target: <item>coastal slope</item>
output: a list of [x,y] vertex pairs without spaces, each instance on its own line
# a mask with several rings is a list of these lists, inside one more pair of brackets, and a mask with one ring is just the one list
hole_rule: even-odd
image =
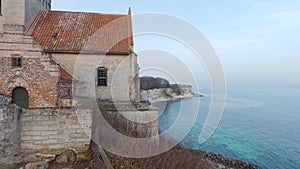
[[167,79],[150,77],[146,76],[147,77],[141,77],[140,80],[140,99],[143,101],[155,102],[160,101],[166,101],[179,99],[193,97],[199,97],[202,95],[198,94],[197,94],[192,91],[192,87],[191,85],[179,84],[171,84],[166,80]]

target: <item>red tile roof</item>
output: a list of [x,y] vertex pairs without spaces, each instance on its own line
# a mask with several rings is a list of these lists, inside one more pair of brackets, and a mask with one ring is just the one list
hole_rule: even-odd
[[82,52],[112,54],[130,54],[133,43],[131,16],[130,12],[126,15],[107,14],[103,14],[79,12],[53,11],[41,11],[35,19],[25,34],[34,37],[35,42],[43,47],[46,52],[68,52],[77,53]]
[[69,73],[63,68],[61,66],[60,71],[60,76],[62,80],[74,80],[73,76]]

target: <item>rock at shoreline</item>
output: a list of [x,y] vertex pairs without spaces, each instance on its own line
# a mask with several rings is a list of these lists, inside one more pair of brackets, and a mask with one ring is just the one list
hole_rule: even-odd
[[261,167],[251,164],[241,161],[233,159],[228,158],[224,156],[216,154],[209,152],[204,152],[198,151],[203,154],[204,159],[211,161],[214,166],[219,169],[225,169],[229,168],[236,169],[261,169]]
[[37,153],[39,154],[34,154],[27,156],[23,159],[23,162],[28,163],[32,162],[45,161],[51,161],[55,160],[56,155],[55,157],[55,155],[47,155],[41,154]]
[[60,164],[61,163],[70,164],[75,162],[76,161],[77,153],[74,149],[68,149],[64,151],[61,155],[57,156],[56,161],[56,162]]

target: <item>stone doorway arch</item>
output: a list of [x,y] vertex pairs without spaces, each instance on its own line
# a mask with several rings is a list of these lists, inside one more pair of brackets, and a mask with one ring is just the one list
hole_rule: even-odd
[[17,87],[13,89],[12,94],[12,103],[13,103],[25,109],[27,109],[29,106],[29,97],[28,93],[26,89],[22,87]]

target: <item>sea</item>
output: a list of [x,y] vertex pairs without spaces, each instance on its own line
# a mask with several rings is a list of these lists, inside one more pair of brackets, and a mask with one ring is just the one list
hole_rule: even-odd
[[[197,98],[190,98],[166,102],[160,102],[155,104],[159,109],[159,127],[160,133],[173,129],[173,139],[179,139],[178,134],[182,134],[187,123],[193,123],[192,127],[184,138],[179,140],[182,147],[195,150],[199,150],[211,152],[235,159],[258,165],[265,169],[300,169],[300,87],[260,87],[252,88],[233,88],[227,90],[227,98],[225,101],[225,107],[219,124],[214,132],[206,142],[200,144],[199,137],[210,108],[212,97],[209,91],[202,91],[205,97]],[[199,112],[195,116],[195,110]],[[191,108],[197,106],[197,109]],[[186,104],[190,106],[182,106]]]

